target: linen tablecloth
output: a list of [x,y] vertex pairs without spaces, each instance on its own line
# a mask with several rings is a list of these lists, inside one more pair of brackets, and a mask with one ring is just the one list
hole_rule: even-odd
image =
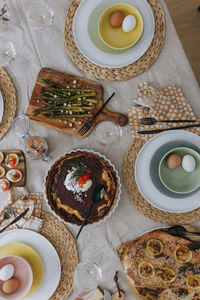
[[[129,199],[122,178],[122,164],[123,156],[132,139],[130,135],[128,126],[123,128],[123,133],[120,143],[114,148],[106,149],[96,145],[93,132],[88,138],[78,139],[47,128],[31,124],[31,134],[43,136],[48,142],[50,147],[50,152],[55,158],[60,156],[64,153],[76,148],[85,148],[98,151],[108,157],[117,168],[121,177],[122,187],[122,192],[119,205],[114,214],[105,222],[99,225],[86,226],[83,231],[78,241],[79,252],[81,261],[92,259],[101,266],[103,277],[100,286],[113,292],[117,289],[112,278],[116,270],[120,270],[120,286],[126,293],[126,300],[132,299],[127,282],[120,263],[114,249],[123,242],[136,237],[144,232],[155,228],[160,225],[146,218],[138,212]],[[63,26],[66,12],[69,5],[69,0],[48,0],[49,3],[55,11],[55,18],[53,28],[41,31],[31,30],[26,17],[27,8],[35,1],[29,0],[8,0],[13,15],[7,32],[0,32],[0,36],[5,34],[12,40],[16,47],[18,57],[10,66],[6,68],[13,79],[18,92],[18,113],[25,113],[28,106],[29,99],[32,92],[37,75],[41,67],[47,67],[71,74],[95,80],[77,68],[71,61],[67,54],[62,37]],[[116,82],[98,81],[104,86],[104,100],[114,91],[116,95],[109,105],[108,109],[125,113],[131,105],[131,100],[137,97],[136,85],[143,81],[149,82],[158,89],[176,83],[181,87],[197,115],[200,117],[200,93],[198,85],[183,49],[163,0],[161,1],[166,17],[166,38],[163,49],[157,60],[148,71],[130,80],[122,82]],[[43,184],[46,173],[52,162],[46,163],[26,159],[27,165],[27,187],[30,192],[43,192]],[[0,149],[22,149],[22,145],[11,129],[6,136],[0,141]],[[69,228],[74,235],[79,231],[77,226],[68,224]],[[43,206],[44,210],[48,210],[44,202]],[[73,300],[73,295],[69,298]],[[21,61],[21,65],[17,64]]]

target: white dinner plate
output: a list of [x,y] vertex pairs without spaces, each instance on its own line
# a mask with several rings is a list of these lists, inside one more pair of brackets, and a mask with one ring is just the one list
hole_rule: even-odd
[[0,123],[1,123],[3,116],[4,110],[4,106],[3,97],[1,91],[0,92]]
[[194,192],[183,195],[184,194],[176,194],[170,191],[163,186],[159,178],[158,169],[159,163],[164,154],[174,148],[179,147],[188,147],[193,149],[200,153],[200,137],[193,133],[188,131],[174,130],[176,131],[165,132],[157,135],[151,139],[144,145],[140,151],[136,160],[135,167],[135,179],[138,187],[141,193],[148,202],[155,207],[161,210],[173,213],[182,213],[194,210],[200,206],[200,188]]
[[44,273],[43,280],[38,290],[34,294],[24,299],[28,300],[48,300],[52,295],[55,291],[60,281],[61,269],[59,257],[55,249],[51,243],[47,239],[41,235],[35,232],[30,230],[20,229],[13,230],[0,234],[0,246],[8,243],[17,242],[25,243],[34,249],[39,255],[42,261],[44,269]]
[[[154,35],[155,25],[154,16],[150,6],[146,0],[123,0],[125,1],[117,0],[82,0],[81,3],[76,11],[73,21],[73,33],[76,44],[81,53],[89,60],[95,64],[102,67],[113,68],[117,68],[125,66],[130,64],[137,60],[146,52],[150,45],[152,41]],[[132,47],[126,51],[122,51],[121,53],[117,54],[116,50],[111,50],[112,54],[104,52],[105,48],[104,46],[101,51],[92,41],[89,34],[88,29],[88,22],[95,9],[95,13],[97,20],[105,9],[114,4],[121,3],[123,2],[132,5],[138,9],[142,15],[144,20],[144,29],[143,34],[140,40]],[[95,27],[98,23],[97,21]],[[95,33],[97,30],[95,28]]]

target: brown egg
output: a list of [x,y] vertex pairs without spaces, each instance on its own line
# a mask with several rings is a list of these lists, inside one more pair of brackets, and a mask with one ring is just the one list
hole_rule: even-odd
[[182,159],[180,155],[175,153],[174,153],[170,155],[169,155],[167,159],[167,162],[166,163],[168,168],[172,170],[176,169],[181,163]]
[[120,27],[122,24],[124,17],[125,17],[122,11],[118,10],[114,12],[113,12],[110,17],[110,26],[114,28]]
[[10,279],[4,282],[2,286],[2,289],[5,294],[11,294],[17,291],[18,287],[19,289],[20,282],[19,280],[13,277],[13,278]]

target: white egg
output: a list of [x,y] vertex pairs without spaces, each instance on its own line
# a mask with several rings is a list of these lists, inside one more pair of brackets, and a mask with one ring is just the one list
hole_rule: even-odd
[[129,15],[125,17],[122,24],[122,28],[124,32],[129,32],[133,30],[135,28],[136,24],[136,20],[135,16],[131,15]]
[[12,264],[8,264],[6,265],[0,269],[0,280],[5,281],[6,281],[13,277],[14,271],[14,266]]
[[190,173],[194,171],[196,164],[194,157],[190,155],[185,155],[182,160],[182,166],[185,171]]

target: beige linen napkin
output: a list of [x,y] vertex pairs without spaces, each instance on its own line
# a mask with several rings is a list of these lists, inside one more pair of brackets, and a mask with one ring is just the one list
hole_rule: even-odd
[[6,210],[11,206],[14,208],[14,212],[11,218],[7,220],[4,220],[0,226],[0,229],[4,228],[7,225],[17,216],[21,213],[26,209],[29,208],[29,210],[27,214],[20,220],[16,223],[9,227],[7,230],[21,228],[26,229],[30,229],[35,231],[39,231],[42,227],[43,223],[43,221],[40,217],[41,213],[41,209],[43,198],[43,194],[41,193],[28,193],[27,189],[24,187],[15,187],[10,189],[10,193],[8,198],[5,202],[4,206],[0,208],[0,222],[3,218],[3,216]]
[[[183,126],[191,125],[195,123],[157,123],[153,125],[141,125],[139,119],[147,117],[152,117],[158,120],[173,120],[178,119],[183,120],[196,120],[200,125],[200,121],[194,113],[188,101],[179,86],[175,85],[164,88],[159,90],[154,88],[149,83],[143,82],[137,86],[138,98],[134,100],[135,105],[131,107],[128,111],[129,122],[131,134],[132,137],[142,138],[147,140],[154,135],[147,134],[149,135],[138,134],[137,131],[147,130],[162,129]],[[187,129],[200,135],[200,127]]]

